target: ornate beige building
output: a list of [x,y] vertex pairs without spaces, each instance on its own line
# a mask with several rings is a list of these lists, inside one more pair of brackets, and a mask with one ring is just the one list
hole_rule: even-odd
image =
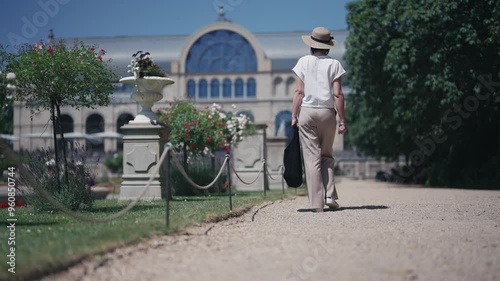
[[[203,27],[188,36],[109,37],[103,38],[87,38],[82,41],[89,45],[95,45],[107,51],[107,57],[112,59],[113,68],[121,76],[130,76],[126,71],[132,54],[139,50],[150,52],[153,58],[176,83],[164,89],[164,99],[153,108],[167,107],[169,102],[175,99],[192,98],[201,107],[217,103],[223,105],[225,109],[245,113],[257,124],[267,124],[266,136],[270,139],[286,137],[290,132],[291,107],[296,78],[291,70],[300,56],[308,54],[309,48],[301,41],[301,36],[310,32],[260,33],[253,33],[238,25],[225,20],[221,20]],[[139,110],[139,106],[130,97],[132,90],[129,86],[117,84],[110,106],[93,109],[74,110],[70,108],[62,108],[64,132],[74,139],[75,144],[87,145],[95,154],[112,153],[122,149],[121,140],[116,133],[120,133],[120,127],[132,119]],[[30,109],[16,102],[14,112],[14,133],[20,140],[13,143],[15,151],[52,147],[51,130],[48,112],[42,112],[31,115]],[[341,61],[345,50],[344,44],[348,31],[332,31],[338,46],[331,51],[330,56]],[[335,151],[343,151],[343,137],[338,134],[334,147]],[[100,133],[103,138],[84,139],[86,134]],[[344,92],[349,92],[348,88],[344,86]]]

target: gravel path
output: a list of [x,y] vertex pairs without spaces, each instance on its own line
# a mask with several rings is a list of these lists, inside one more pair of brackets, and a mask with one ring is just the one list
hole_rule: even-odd
[[156,238],[142,244],[123,248],[85,262],[57,275],[46,277],[43,281],[54,280],[214,280],[450,280],[500,280],[500,191],[484,191],[437,189],[391,185],[370,181],[355,181],[344,179],[337,185],[341,209],[319,213],[309,212],[307,197],[262,204],[241,217],[213,224],[206,224],[191,228],[183,234]]

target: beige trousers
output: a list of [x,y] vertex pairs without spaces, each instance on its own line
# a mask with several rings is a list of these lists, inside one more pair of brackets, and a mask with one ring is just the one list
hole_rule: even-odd
[[332,155],[333,151],[333,144],[336,132],[336,113],[335,109],[315,108],[302,107],[299,116],[298,123],[300,135],[300,140],[304,162],[306,178],[309,200],[312,208],[323,208],[325,204],[325,198],[330,197],[334,200],[338,199],[334,181],[334,159]]

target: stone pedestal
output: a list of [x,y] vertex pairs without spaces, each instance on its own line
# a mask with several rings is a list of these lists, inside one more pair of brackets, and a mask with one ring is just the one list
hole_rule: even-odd
[[[138,122],[131,121],[130,123],[121,127],[124,135],[123,140],[124,144],[123,157],[123,180],[120,190],[120,200],[131,200],[138,197],[146,186],[156,166],[161,164],[159,162],[167,136],[167,130],[161,126]],[[144,200],[161,199],[161,190],[164,190],[165,176],[164,170],[162,167],[155,176],[149,189],[141,199]]]
[[[243,141],[234,148],[232,154],[232,162],[238,175],[246,182],[251,182],[256,178],[262,165],[262,159],[267,159],[266,132],[267,125],[259,124],[256,127],[256,131],[254,135],[245,137]],[[243,183],[232,173],[232,185],[239,191],[259,191],[264,189],[269,190],[269,181],[265,173],[262,173],[253,185],[247,185]]]
[[[269,138],[266,140],[267,146],[267,169],[271,175],[269,178],[269,189],[282,189],[282,171],[284,151],[286,147],[288,139],[285,137],[276,137],[274,138]],[[287,188],[286,182],[283,187]]]
[[148,76],[143,78],[127,77],[120,79],[121,83],[132,85],[135,87],[131,97],[141,105],[141,110],[136,116],[134,120],[121,127],[123,131],[123,180],[120,190],[120,200],[127,200],[136,199],[142,193],[152,175],[153,180],[148,190],[141,199],[144,200],[161,199],[162,190],[165,190],[165,173],[163,168],[153,175],[153,170],[162,163],[159,162],[167,136],[167,129],[157,125],[151,125],[159,118],[152,110],[154,103],[162,99],[163,95],[163,88],[174,83],[173,79],[162,77],[150,77]]

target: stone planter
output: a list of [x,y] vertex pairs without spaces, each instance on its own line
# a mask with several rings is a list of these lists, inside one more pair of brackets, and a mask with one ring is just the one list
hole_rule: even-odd
[[161,77],[155,77],[147,76],[142,78],[130,77],[122,78],[119,82],[135,86],[132,98],[140,104],[142,109],[137,115],[134,120],[123,126],[122,125],[124,147],[123,154],[123,180],[120,189],[120,200],[131,200],[137,198],[145,187],[149,179],[153,177],[150,190],[141,198],[145,200],[157,199],[161,198],[161,191],[164,187],[165,179],[164,169],[160,169],[158,173],[153,176],[153,172],[157,165],[161,165],[159,159],[163,151],[163,147],[167,138],[167,130],[159,125],[155,125],[153,121],[158,119],[158,115],[151,110],[152,106],[163,98],[162,92],[164,87],[174,83],[172,79]]
[[163,98],[162,91],[165,86],[169,85],[174,83],[174,80],[164,77],[160,77],[148,76],[141,78],[136,78],[131,76],[120,79],[120,83],[128,84],[134,86],[134,90],[132,95],[132,99],[139,103],[143,109],[139,112],[136,116],[133,122],[140,123],[149,123],[153,120],[157,120],[157,115],[152,110],[152,106]]

